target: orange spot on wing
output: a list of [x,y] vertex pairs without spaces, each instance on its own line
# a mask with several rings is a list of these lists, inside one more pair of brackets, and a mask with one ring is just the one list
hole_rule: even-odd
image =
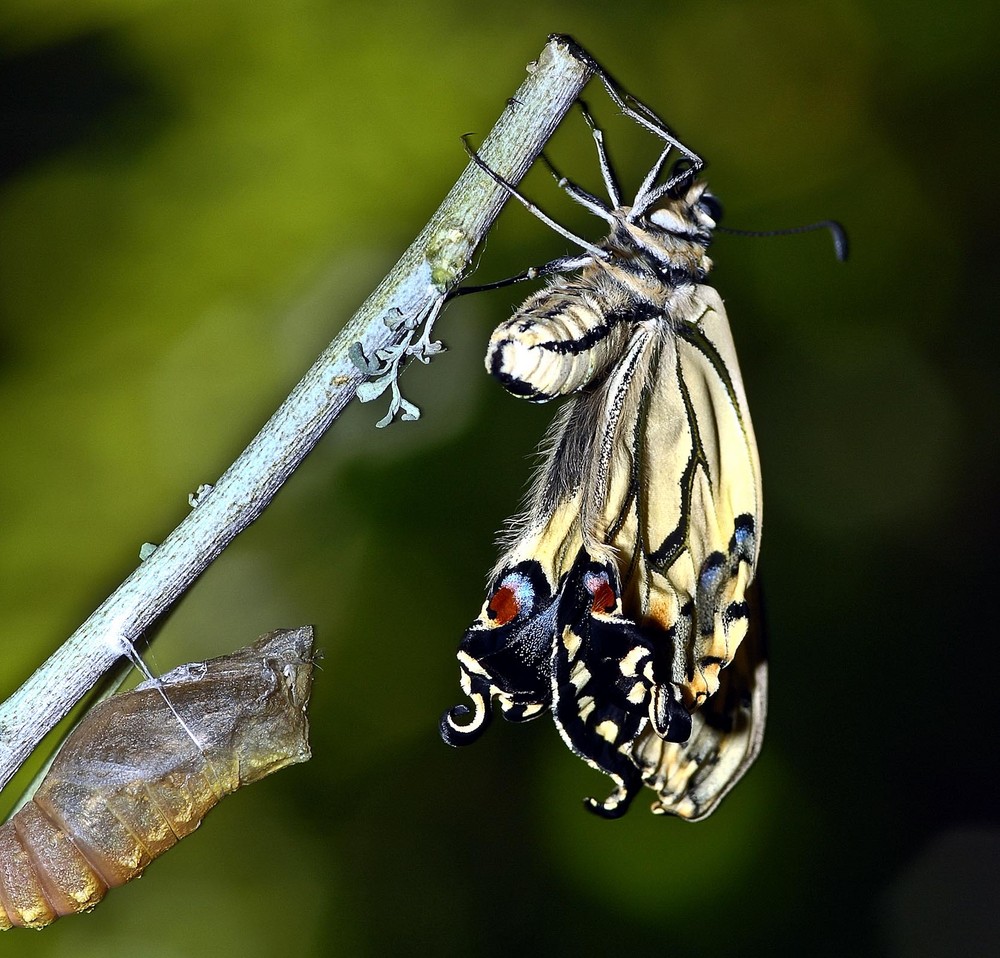
[[513,589],[505,586],[500,588],[490,599],[487,607],[491,618],[500,626],[505,625],[516,617],[520,609],[517,597]]
[[612,587],[609,582],[604,581],[593,591],[592,610],[595,613],[605,613],[613,611],[617,603],[617,597]]

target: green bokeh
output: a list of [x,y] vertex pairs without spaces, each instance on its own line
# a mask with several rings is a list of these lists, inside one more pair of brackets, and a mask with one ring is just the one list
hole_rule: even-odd
[[[603,823],[584,814],[579,800],[606,785],[564,749],[549,721],[494,728],[474,750],[447,750],[436,735],[439,713],[459,699],[454,647],[479,607],[496,531],[517,506],[549,410],[512,402],[481,371],[486,335],[518,299],[517,291],[462,300],[439,323],[450,351],[402,380],[425,418],[376,432],[384,406],[351,408],[266,512],[201,579],[163,627],[150,656],[156,670],[229,651],[269,629],[312,622],[325,652],[312,706],[314,759],[225,802],[198,833],[91,914],[0,938],[0,954],[88,956],[490,954],[986,955],[997,859],[992,589],[997,479],[996,323],[995,6],[985,2],[596,2],[358,4],[311,0],[6,0],[0,7],[5,142],[0,157],[0,605],[6,634],[0,693],[9,694],[135,565],[141,543],[162,539],[187,511],[187,492],[219,475],[426,221],[465,164],[459,134],[485,134],[551,31],[569,32],[711,161],[710,178],[732,225],[761,230],[835,215],[850,227],[853,260],[841,267],[820,235],[755,242],[721,236],[712,254],[741,354],[764,466],[766,513],[762,566],[772,645],[771,721],[762,760],[710,821],[693,825],[648,816],[642,799],[623,822]],[[561,254],[565,245],[520,209],[507,210],[484,251],[481,277],[503,277]],[[587,94],[628,182],[640,179],[656,147],[619,120],[596,89]],[[551,148],[560,169],[597,189],[589,135],[567,123]],[[525,188],[576,231],[598,232],[537,170]]]

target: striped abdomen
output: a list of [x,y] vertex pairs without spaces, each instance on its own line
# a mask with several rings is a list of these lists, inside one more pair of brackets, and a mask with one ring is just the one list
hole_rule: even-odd
[[604,275],[587,276],[589,283],[557,280],[528,299],[511,319],[499,325],[491,336],[485,363],[487,369],[511,394],[535,402],[542,402],[578,391],[601,375],[616,361],[631,330],[630,322],[637,318],[634,310],[610,281],[601,282]]

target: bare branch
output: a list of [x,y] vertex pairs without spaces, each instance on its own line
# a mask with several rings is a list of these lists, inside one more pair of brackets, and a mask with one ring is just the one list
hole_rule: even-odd
[[[427,335],[448,291],[460,280],[476,248],[507,198],[507,191],[475,164],[471,162],[428,224],[385,279],[342,330],[251,443],[210,490],[200,490],[190,513],[43,666],[0,708],[0,787],[4,786],[38,742],[121,655],[132,653],[131,645],[192,583],[237,535],[256,519],[364,382],[378,372],[373,362],[403,352],[426,359],[436,350]],[[592,73],[592,67],[567,38],[552,37],[478,152],[489,167],[513,185],[520,181]],[[385,385],[394,386],[394,410],[412,419],[417,411],[398,396],[395,378],[398,358]]]

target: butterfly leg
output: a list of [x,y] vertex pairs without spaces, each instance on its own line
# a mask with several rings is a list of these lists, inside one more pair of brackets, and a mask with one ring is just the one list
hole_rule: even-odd
[[536,267],[532,267],[512,277],[482,285],[470,286],[463,286],[452,290],[446,295],[448,300],[464,295],[502,288],[521,282],[543,278],[548,276],[577,271],[592,262],[592,257],[576,255],[561,257]]
[[490,176],[496,183],[504,188],[509,195],[517,199],[529,212],[548,226],[554,231],[589,253],[592,258],[603,260],[608,258],[608,252],[600,246],[591,243],[574,234],[559,224],[518,191],[516,187],[489,166],[468,143],[467,139],[463,138],[467,153],[474,163]]
[[588,107],[581,99],[577,102],[594,138],[598,153],[598,157],[603,179],[613,208],[622,207],[622,196],[617,177],[611,164],[605,145],[603,132],[590,113]]
[[669,129],[664,121],[650,108],[630,94],[622,93],[606,72],[600,69],[597,72],[609,96],[626,116],[665,142],[667,148],[675,148],[689,160],[696,170],[704,167],[704,159],[681,142]]
[[552,35],[551,39],[557,40],[567,46],[574,57],[586,65],[590,71],[600,79],[610,97],[626,115],[642,126],[682,152],[699,168],[704,165],[703,160],[674,137],[662,119],[651,109],[629,94],[622,93],[617,83],[605,69],[582,47],[569,35]]

